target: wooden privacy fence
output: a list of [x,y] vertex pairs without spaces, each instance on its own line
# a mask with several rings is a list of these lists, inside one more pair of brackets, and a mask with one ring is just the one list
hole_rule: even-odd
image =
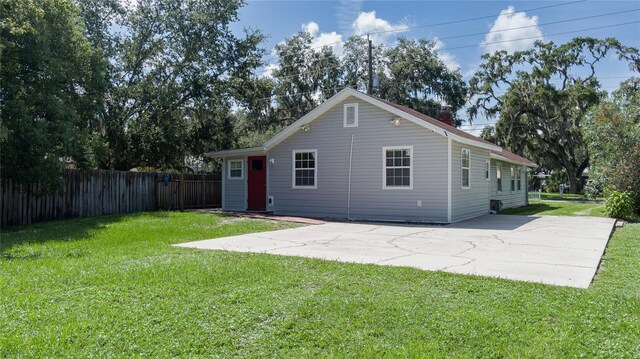
[[162,209],[215,208],[221,206],[221,183],[216,177],[203,175],[185,175],[120,171],[94,170],[88,171],[68,170],[63,173],[63,185],[53,193],[42,195],[40,184],[34,184],[22,188],[17,184],[9,180],[2,181],[0,191],[0,226],[4,227],[28,224],[41,221],[147,211]]
[[197,175],[187,174],[183,175],[175,174],[167,174],[158,176],[155,189],[155,196],[158,209],[163,209],[167,210],[178,209],[217,208],[221,206],[221,182],[216,176],[210,175]]

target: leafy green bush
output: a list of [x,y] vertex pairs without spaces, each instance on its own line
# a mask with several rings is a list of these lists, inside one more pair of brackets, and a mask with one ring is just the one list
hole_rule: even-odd
[[607,199],[604,205],[606,212],[607,216],[615,218],[622,218],[627,219],[632,217],[634,212],[634,202],[630,194],[626,192],[617,191],[613,191]]

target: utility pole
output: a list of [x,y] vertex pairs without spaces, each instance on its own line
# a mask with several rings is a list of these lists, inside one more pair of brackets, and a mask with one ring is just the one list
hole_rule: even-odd
[[368,85],[367,92],[370,96],[371,95],[373,91],[373,75],[372,54],[372,42],[369,37],[369,35],[367,35],[368,43]]

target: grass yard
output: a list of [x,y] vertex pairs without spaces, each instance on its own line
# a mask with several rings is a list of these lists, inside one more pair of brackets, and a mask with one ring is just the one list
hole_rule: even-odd
[[284,228],[292,224],[254,220],[242,220],[210,214],[166,212],[103,217],[32,225],[20,230],[2,232],[0,254],[0,357],[169,357],[178,356],[261,357],[532,357],[640,357],[640,224],[628,224],[614,233],[595,281],[588,290],[384,266],[351,264],[282,256],[175,248],[170,244],[200,239]]
[[529,206],[523,207],[506,209],[500,212],[500,214],[534,215],[550,215],[573,216],[594,216],[605,217],[605,209],[603,205],[598,203],[593,202],[587,203],[571,201],[543,201],[539,202],[531,202]]
[[[540,196],[542,200],[576,200],[585,201],[590,199],[586,197],[586,196],[582,194],[578,194],[564,193],[562,197],[562,199],[559,193],[553,192],[552,193],[542,192]],[[604,200],[604,197],[598,197],[597,200]],[[533,195],[533,192],[529,192],[532,193]]]

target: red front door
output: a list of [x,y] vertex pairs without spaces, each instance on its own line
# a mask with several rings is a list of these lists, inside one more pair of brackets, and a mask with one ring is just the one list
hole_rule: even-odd
[[248,157],[248,161],[247,165],[248,171],[248,210],[262,211],[266,210],[266,156],[257,156],[255,157]]

